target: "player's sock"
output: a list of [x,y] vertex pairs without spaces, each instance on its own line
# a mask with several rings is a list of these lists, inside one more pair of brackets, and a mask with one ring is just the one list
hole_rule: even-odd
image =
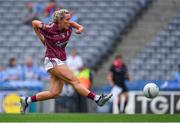
[[124,114],[128,101],[128,98],[127,100],[125,100],[123,111]]
[[36,102],[37,100],[36,99],[36,95],[32,95],[34,96],[28,97],[27,102],[28,104],[32,102]]
[[92,100],[97,101],[99,99],[100,95],[97,95],[92,92],[90,92],[87,97]]
[[121,104],[119,99],[118,101],[118,106],[119,112],[121,109]]

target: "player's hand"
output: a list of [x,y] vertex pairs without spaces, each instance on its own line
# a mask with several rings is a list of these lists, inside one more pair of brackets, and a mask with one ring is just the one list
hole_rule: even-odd
[[81,34],[83,32],[83,28],[80,28],[75,31],[77,35],[78,34]]

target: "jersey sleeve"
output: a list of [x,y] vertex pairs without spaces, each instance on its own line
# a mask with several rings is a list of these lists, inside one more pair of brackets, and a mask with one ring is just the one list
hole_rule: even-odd
[[40,29],[45,30],[47,24],[46,24],[42,22],[41,25],[42,23],[42,28]]
[[49,32],[52,26],[53,26],[52,23],[47,24],[42,22],[42,24],[41,22],[42,26],[41,31],[44,31]]

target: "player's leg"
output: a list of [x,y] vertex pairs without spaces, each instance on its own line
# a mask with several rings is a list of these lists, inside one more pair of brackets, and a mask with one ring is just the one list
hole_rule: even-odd
[[123,114],[125,111],[126,107],[128,103],[129,98],[127,97],[129,97],[128,92],[129,91],[126,91],[122,94],[125,96],[125,100],[123,110]]
[[112,94],[109,94],[105,96],[103,95],[99,96],[101,95],[96,95],[92,92],[88,90],[85,86],[82,85],[74,75],[72,71],[66,66],[68,65],[62,64],[64,65],[57,66],[49,70],[50,73],[57,76],[58,78],[59,76],[59,79],[65,80],[65,81],[73,86],[73,87],[80,95],[85,96],[97,102],[98,105],[101,106],[103,105],[111,98]]
[[64,82],[55,76],[53,75],[51,75],[50,84],[50,89],[51,90],[47,91],[40,92],[30,97],[21,97],[20,102],[21,100],[21,113],[25,113],[26,108],[28,107],[29,103],[33,102],[46,100],[54,98],[59,96],[62,90],[62,89]]
[[82,84],[80,84],[77,78],[73,75],[72,71],[70,71],[68,67],[65,66],[67,65],[59,65],[61,66],[56,66],[56,67],[48,71],[50,72],[50,73],[55,75],[59,77],[59,79],[62,79],[72,85],[75,90],[80,94],[83,96],[87,96],[90,92],[89,90],[85,88]]
[[59,96],[62,90],[64,82],[61,80],[60,80],[56,77],[52,75],[51,78],[50,82],[50,86],[51,86],[49,91],[46,91],[40,92],[35,95],[33,96],[35,96],[35,100],[33,101],[41,101],[55,98]]
[[118,94],[116,98],[117,98],[117,102],[119,111],[121,110],[121,94],[122,93]]

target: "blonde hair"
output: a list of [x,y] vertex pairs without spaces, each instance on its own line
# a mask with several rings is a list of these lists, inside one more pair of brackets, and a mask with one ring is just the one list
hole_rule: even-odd
[[56,10],[53,15],[53,20],[52,18],[53,22],[57,22],[62,20],[66,15],[66,14],[70,14],[70,12],[66,9],[59,9],[61,10]]

